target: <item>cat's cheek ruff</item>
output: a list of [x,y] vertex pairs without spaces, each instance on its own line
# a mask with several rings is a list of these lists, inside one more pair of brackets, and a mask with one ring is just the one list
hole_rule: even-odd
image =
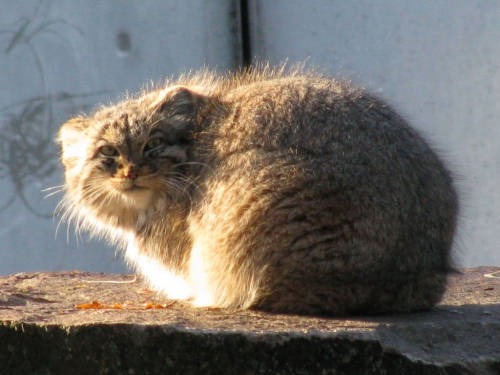
[[[65,150],[65,156],[63,157],[68,157],[68,159],[64,159],[66,168],[65,169],[65,173],[66,185],[68,188],[73,187],[77,187],[80,193],[82,189],[82,183],[86,177],[87,179],[89,174],[87,165],[89,161],[86,157],[82,156],[76,157],[71,157],[67,156]],[[69,191],[69,189],[66,190]]]
[[70,209],[74,211],[71,214],[74,218],[77,231],[84,230],[89,234],[91,238],[105,239],[112,244],[122,248],[126,245],[125,234],[124,236],[125,231],[115,226],[110,222],[106,222],[97,217],[93,209],[83,205],[78,205],[76,209],[74,204],[70,198],[69,203]]
[[77,175],[82,172],[85,166],[88,161],[88,157],[87,153],[90,145],[90,140],[80,140],[63,147],[62,158],[63,162],[66,166],[66,170],[71,172],[72,174]]
[[[122,247],[125,243],[123,233],[125,232],[117,226],[111,219],[103,219],[102,210],[102,203],[97,203],[90,201],[85,196],[85,185],[91,176],[82,172],[83,176],[80,176],[79,180],[73,184],[71,183],[66,185],[66,194],[64,200],[64,205],[67,213],[62,216],[70,225],[74,223],[77,232],[83,230],[87,231],[92,238],[103,238],[114,244],[118,245]],[[103,190],[100,194],[104,195],[107,193]]]

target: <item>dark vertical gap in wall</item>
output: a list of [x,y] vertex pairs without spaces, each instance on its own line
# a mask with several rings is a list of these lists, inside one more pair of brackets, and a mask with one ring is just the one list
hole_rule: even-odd
[[251,0],[239,0],[240,2],[239,6],[240,12],[241,34],[242,61],[243,66],[247,67],[251,65],[252,61],[252,54],[250,30],[250,25],[248,3]]

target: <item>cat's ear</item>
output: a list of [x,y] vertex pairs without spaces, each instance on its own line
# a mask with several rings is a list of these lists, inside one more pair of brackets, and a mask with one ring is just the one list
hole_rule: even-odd
[[62,147],[66,147],[82,138],[84,132],[87,127],[87,120],[82,117],[74,117],[63,124],[59,130],[57,134],[57,141]]
[[176,122],[192,122],[196,120],[196,117],[200,107],[203,104],[204,100],[203,96],[184,86],[175,86],[167,88],[160,92],[159,96],[156,101],[155,100],[151,106],[151,110],[158,113],[163,113],[167,119]]
[[87,137],[84,136],[85,130],[88,126],[88,121],[82,117],[77,117],[69,120],[61,126],[57,136],[57,142],[60,144],[62,153],[61,154],[62,162],[68,167],[73,165],[76,159],[81,159],[85,152],[86,144],[85,144]]
[[74,142],[77,139],[81,138],[87,126],[87,122],[85,118],[81,117],[76,117],[69,120],[61,126],[57,136],[57,142],[62,145]]

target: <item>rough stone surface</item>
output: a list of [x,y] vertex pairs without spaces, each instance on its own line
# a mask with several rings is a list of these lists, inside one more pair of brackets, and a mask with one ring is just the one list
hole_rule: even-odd
[[[448,290],[440,305],[431,311],[409,314],[334,318],[268,314],[255,311],[231,312],[219,309],[193,308],[181,302],[168,301],[150,291],[131,275],[112,275],[82,272],[22,273],[0,278],[0,374],[292,374],[500,374],[500,268],[480,267],[466,270],[450,278]],[[76,308],[95,301],[108,309]]]

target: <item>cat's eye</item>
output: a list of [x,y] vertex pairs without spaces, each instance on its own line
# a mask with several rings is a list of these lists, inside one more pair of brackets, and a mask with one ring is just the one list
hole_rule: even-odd
[[104,146],[102,146],[99,150],[100,154],[101,154],[108,157],[113,157],[118,155],[118,153],[117,149],[112,146],[106,145]]

